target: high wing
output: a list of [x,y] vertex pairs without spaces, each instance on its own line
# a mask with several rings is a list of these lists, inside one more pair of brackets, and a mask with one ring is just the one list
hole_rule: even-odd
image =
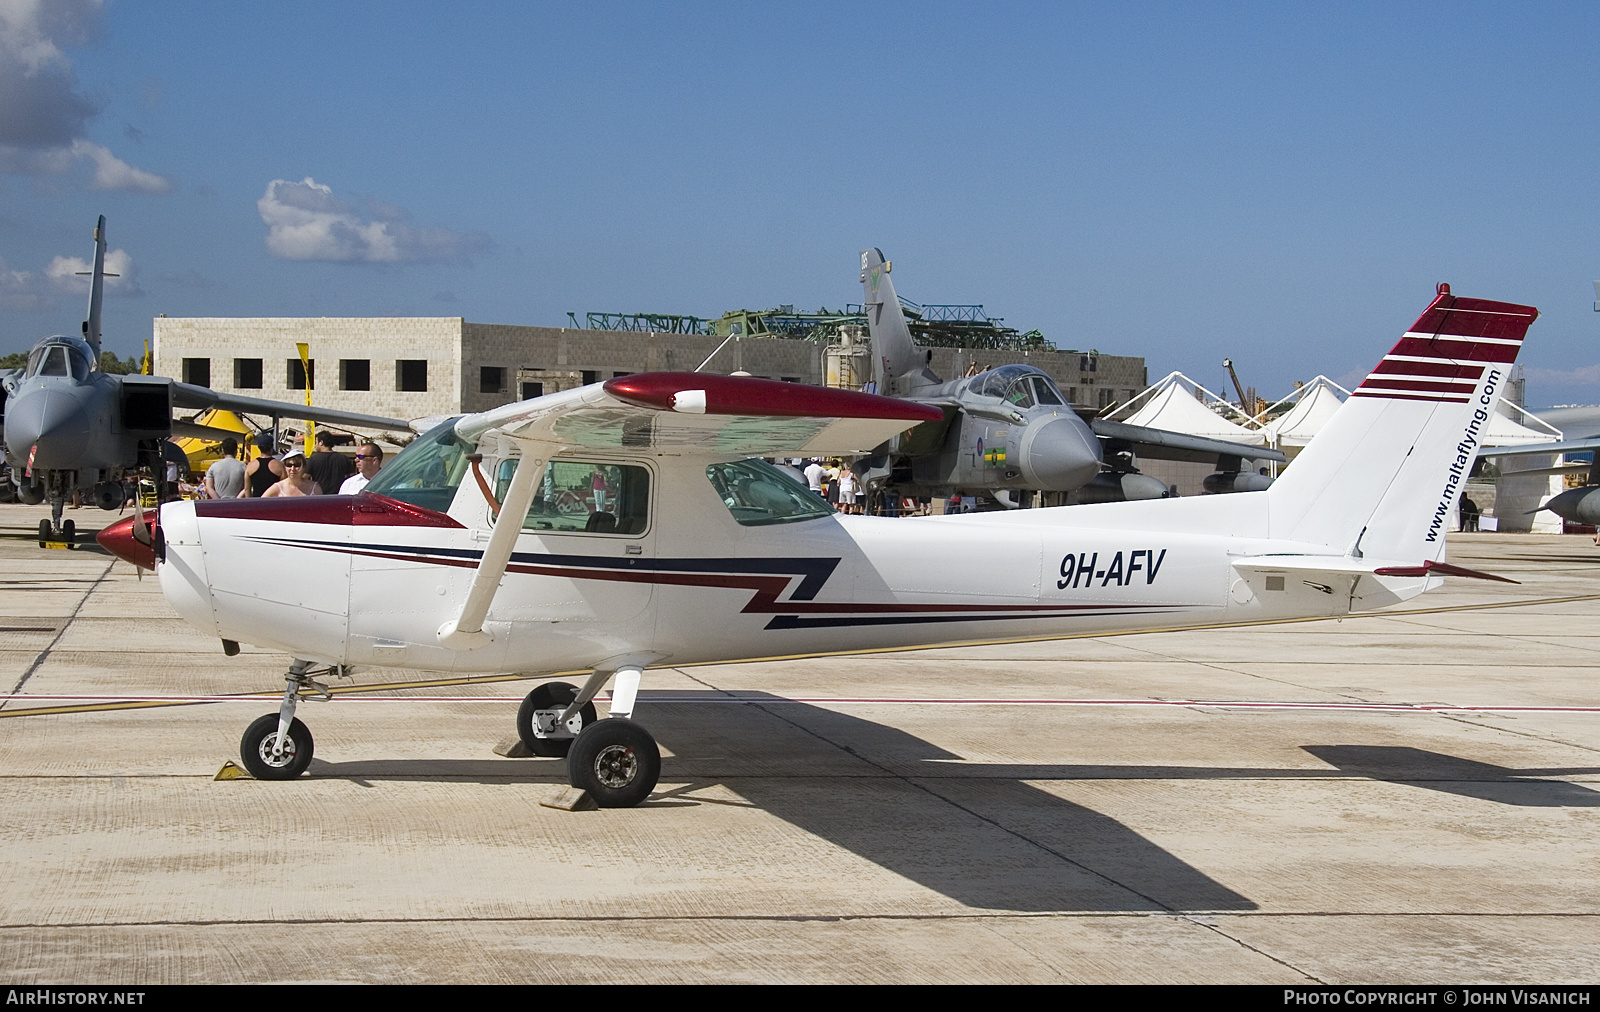
[[358,428],[409,431],[411,426],[407,421],[346,411],[288,403],[217,392],[209,388],[172,380],[172,402],[174,406],[190,409],[224,408],[232,411],[308,420],[313,422]]
[[1102,439],[1125,441],[1134,444],[1136,455],[1143,458],[1211,463],[1220,457],[1233,457],[1284,462],[1288,459],[1281,451],[1167,430],[1095,418],[1088,421],[1092,431]]
[[473,442],[492,429],[514,439],[573,448],[655,448],[717,456],[815,456],[867,452],[895,434],[918,424],[944,418],[938,407],[882,396],[756,378],[679,372],[636,374],[467,416],[456,422],[457,436]]
[[[811,456],[866,452],[897,433],[920,423],[944,417],[939,408],[889,397],[754,378],[675,372],[635,374],[462,417],[455,425],[456,438],[472,446],[492,431],[520,444],[522,458],[497,512],[515,518],[526,514],[545,461],[554,454],[573,449],[659,449],[683,456]],[[439,644],[452,649],[471,649],[491,641],[482,627],[522,527],[518,522],[495,525],[457,617],[442,624],[436,633]]]

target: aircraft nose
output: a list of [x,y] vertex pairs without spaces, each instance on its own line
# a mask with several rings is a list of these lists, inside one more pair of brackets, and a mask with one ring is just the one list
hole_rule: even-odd
[[142,543],[135,537],[134,528],[137,518],[129,516],[105,528],[96,535],[96,541],[109,553],[140,568],[154,570],[156,563],[155,545]]
[[25,394],[8,402],[4,422],[5,444],[26,467],[31,453],[34,467],[40,469],[71,468],[89,441],[89,420],[77,398],[60,391],[42,390]]
[[1542,508],[1547,509],[1564,519],[1574,523],[1595,524],[1600,521],[1600,487],[1589,486],[1565,491],[1552,498]]
[[1092,479],[1101,469],[1100,443],[1087,426],[1075,417],[1057,417],[1031,425],[1021,444],[1021,469],[1032,487],[1050,490],[1068,490],[1076,488]]

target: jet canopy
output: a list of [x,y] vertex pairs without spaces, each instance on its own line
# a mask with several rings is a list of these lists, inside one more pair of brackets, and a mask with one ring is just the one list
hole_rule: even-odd
[[58,336],[46,340],[32,350],[29,356],[25,372],[25,377],[48,376],[71,377],[79,381],[86,381],[93,370],[92,355],[86,341],[68,336]]
[[1014,406],[1024,408],[1039,405],[1065,405],[1065,400],[1049,375],[1037,367],[1023,364],[1008,364],[989,371],[978,377],[969,389],[977,395],[1001,399]]

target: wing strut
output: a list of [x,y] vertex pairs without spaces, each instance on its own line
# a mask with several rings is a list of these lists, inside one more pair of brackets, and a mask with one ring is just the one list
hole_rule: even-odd
[[545,460],[524,456],[512,478],[499,512],[501,521],[497,522],[486,546],[458,616],[440,626],[437,632],[438,643],[449,649],[468,650],[488,644],[493,638],[481,629],[488,610],[498,589],[532,500],[535,483],[543,474]]

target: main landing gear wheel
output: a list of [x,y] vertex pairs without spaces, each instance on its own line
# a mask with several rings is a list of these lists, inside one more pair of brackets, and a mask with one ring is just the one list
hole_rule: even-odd
[[642,726],[623,718],[609,718],[584,727],[573,742],[568,757],[569,782],[573,787],[585,790],[600,808],[632,807],[645,800],[658,782],[661,766],[659,749],[653,738]]
[[240,753],[244,766],[253,777],[263,780],[289,780],[299,777],[309,765],[313,757],[314,743],[308,728],[298,719],[292,720],[286,742],[279,755],[273,756],[273,747],[280,721],[279,713],[270,713],[262,716],[250,724],[241,740]]
[[567,756],[575,736],[580,730],[596,723],[597,713],[592,702],[585,704],[565,728],[559,728],[554,724],[560,715],[576,698],[578,691],[577,687],[565,682],[549,682],[538,686],[528,694],[520,706],[516,720],[517,733],[522,742],[537,756],[558,758]]

